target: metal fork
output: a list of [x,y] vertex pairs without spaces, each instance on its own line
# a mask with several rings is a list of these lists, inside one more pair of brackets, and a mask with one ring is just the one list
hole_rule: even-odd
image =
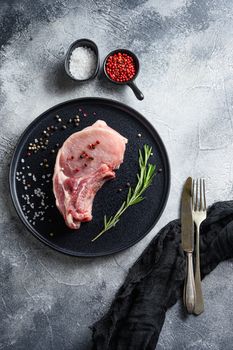
[[192,214],[193,220],[196,226],[196,250],[195,273],[195,277],[196,297],[194,310],[194,314],[199,315],[204,311],[204,303],[201,285],[200,262],[200,249],[199,245],[200,237],[200,226],[202,222],[206,219],[207,212],[206,207],[205,184],[205,179],[199,179],[193,180],[192,207]]

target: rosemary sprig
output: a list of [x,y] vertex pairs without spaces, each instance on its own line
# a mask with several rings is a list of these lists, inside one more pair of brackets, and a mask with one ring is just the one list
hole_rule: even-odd
[[144,144],[143,151],[139,150],[139,172],[137,175],[137,179],[138,181],[135,188],[129,188],[126,200],[122,204],[116,214],[107,219],[106,214],[104,217],[104,226],[100,233],[91,241],[93,242],[96,240],[106,232],[116,225],[119,221],[122,214],[131,206],[141,202],[144,198],[142,195],[147,188],[151,185],[153,178],[156,174],[155,170],[156,166],[147,162],[152,154],[152,148]]

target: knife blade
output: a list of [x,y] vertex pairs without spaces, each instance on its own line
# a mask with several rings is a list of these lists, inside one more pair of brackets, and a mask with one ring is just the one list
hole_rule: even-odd
[[194,248],[194,234],[192,214],[191,199],[192,199],[191,194],[192,196],[192,178],[188,177],[185,183],[182,194],[181,213],[181,238],[183,250],[186,252],[193,252]]
[[186,181],[183,190],[182,194],[181,211],[181,241],[183,249],[186,253],[187,270],[186,275],[184,286],[184,292],[183,296],[184,304],[188,312],[188,313],[192,313],[194,309],[195,305],[196,294],[195,287],[193,265],[193,261],[194,239],[194,226],[192,216],[192,208],[191,204],[192,196],[192,179],[190,176]]

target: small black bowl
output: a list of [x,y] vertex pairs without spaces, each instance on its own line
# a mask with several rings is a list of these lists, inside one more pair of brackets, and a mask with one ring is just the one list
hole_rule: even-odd
[[[78,82],[83,82],[91,80],[95,78],[99,70],[99,64],[100,66],[99,57],[99,53],[97,45],[92,41],[88,39],[81,39],[77,40],[71,44],[66,54],[65,61],[65,70],[68,76],[72,79]],[[91,76],[86,79],[78,79],[74,78],[72,74],[70,73],[69,66],[70,57],[74,49],[78,48],[76,47],[87,47],[93,50],[96,56],[96,68],[94,72]]]
[[[143,93],[139,90],[134,81],[138,75],[140,66],[139,63],[139,61],[137,57],[134,53],[129,50],[125,49],[118,49],[109,53],[106,57],[103,63],[103,70],[105,75],[108,80],[115,84],[122,85],[128,85],[133,91],[138,100],[142,100],[145,98],[144,97]],[[106,70],[106,64],[109,57],[119,52],[128,54],[128,55],[132,57],[134,61],[136,70],[136,73],[132,79],[125,82],[117,82],[110,78]]]

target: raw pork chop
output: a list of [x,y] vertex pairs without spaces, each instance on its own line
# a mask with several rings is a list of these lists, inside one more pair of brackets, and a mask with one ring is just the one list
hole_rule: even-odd
[[97,192],[103,185],[106,181],[115,177],[114,169],[117,169],[123,161],[127,139],[111,128],[103,121],[99,120],[92,125],[71,135],[64,143],[57,155],[53,179],[53,189],[56,199],[56,204],[64,218],[69,228],[76,229],[80,227],[81,222],[86,222],[92,220],[92,207],[94,198]]

